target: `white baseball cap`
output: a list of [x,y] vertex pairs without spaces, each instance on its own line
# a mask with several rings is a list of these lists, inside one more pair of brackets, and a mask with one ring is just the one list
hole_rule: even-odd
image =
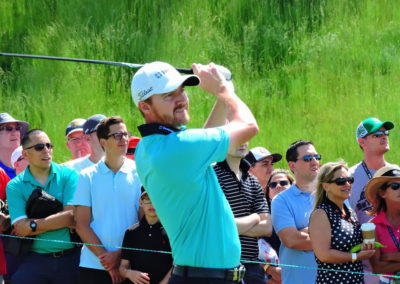
[[15,168],[14,164],[22,155],[22,146],[20,146],[16,148],[13,152],[11,156],[11,164],[13,168]]
[[143,101],[155,94],[162,94],[174,91],[181,85],[188,86],[194,86],[200,83],[199,77],[195,75],[181,75],[174,67],[167,63],[163,62],[152,62],[145,65],[137,71],[132,80],[131,86],[132,98],[137,107],[140,101]]

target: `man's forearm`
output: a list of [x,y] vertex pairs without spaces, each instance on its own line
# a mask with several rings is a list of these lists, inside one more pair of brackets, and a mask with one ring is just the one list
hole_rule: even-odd
[[252,228],[258,224],[259,224],[260,220],[260,218],[258,214],[254,213],[253,214],[243,217],[241,217],[235,218],[235,223],[236,223],[239,235],[243,235]]
[[245,232],[242,234],[240,235],[251,237],[268,237],[272,235],[272,225],[271,220],[263,220],[258,224],[254,226],[249,230]]
[[28,219],[30,220],[28,221],[33,220],[37,223],[37,230],[30,235],[35,235],[43,233],[48,231],[55,230],[67,227],[74,225],[73,209],[69,210],[63,211],[56,214],[51,215],[45,218],[39,219]]
[[76,229],[80,237],[85,244],[93,244],[97,246],[93,246],[87,245],[87,246],[97,257],[106,252],[108,251],[103,247],[101,242],[97,235],[94,232],[89,226],[77,226],[77,228]]

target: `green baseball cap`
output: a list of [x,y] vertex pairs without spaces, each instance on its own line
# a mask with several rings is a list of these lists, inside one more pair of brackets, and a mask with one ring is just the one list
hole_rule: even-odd
[[358,138],[362,138],[366,136],[379,130],[382,126],[387,130],[391,130],[394,126],[393,122],[389,121],[385,121],[383,122],[376,118],[372,117],[370,117],[361,122],[358,126],[356,130],[356,138],[358,142]]

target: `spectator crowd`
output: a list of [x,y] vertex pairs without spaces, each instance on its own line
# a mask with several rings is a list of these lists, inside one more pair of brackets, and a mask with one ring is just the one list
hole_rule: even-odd
[[[389,150],[389,133],[396,126],[391,122],[371,117],[363,120],[354,130],[360,154],[360,162],[350,168],[343,160],[322,162],[322,155],[311,140],[298,140],[288,146],[285,156],[289,171],[273,167],[282,160],[283,154],[268,151],[263,144],[248,150],[248,142],[258,133],[258,126],[251,112],[235,93],[233,83],[227,81],[214,65],[192,64],[194,75],[181,75],[168,63],[154,62],[143,66],[132,79],[132,97],[146,123],[138,127],[142,138],[132,136],[121,117],[95,114],[86,119],[77,118],[68,123],[65,132],[66,146],[71,153],[71,160],[58,164],[53,161],[53,144],[44,129],[29,129],[29,123],[17,119],[5,112],[0,114],[0,230],[3,234],[0,247],[0,271],[2,283],[241,283],[368,283],[399,283],[396,277],[400,273],[400,167],[386,162],[384,156]],[[198,86],[217,99],[202,129],[186,129],[185,125],[189,120],[187,87]],[[360,226],[366,223],[375,225],[374,241],[367,240]]]

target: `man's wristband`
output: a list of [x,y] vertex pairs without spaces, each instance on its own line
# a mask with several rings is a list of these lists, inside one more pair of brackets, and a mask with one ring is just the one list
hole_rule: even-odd
[[357,260],[357,253],[351,253],[352,258],[352,262],[358,261]]

